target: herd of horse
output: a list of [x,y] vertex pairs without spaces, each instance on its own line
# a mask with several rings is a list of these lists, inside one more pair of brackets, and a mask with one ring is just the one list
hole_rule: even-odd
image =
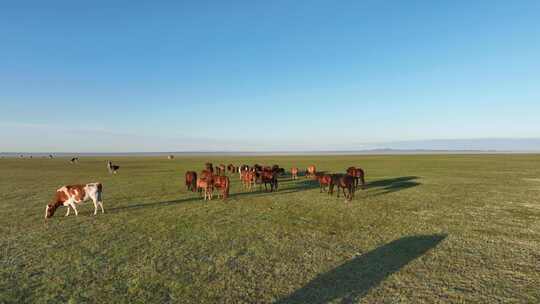
[[[229,176],[237,174],[245,190],[252,191],[257,183],[261,191],[264,184],[265,191],[273,192],[278,190],[278,177],[285,175],[286,171],[277,165],[269,166],[263,166],[255,163],[253,166],[246,165],[236,166],[232,164],[226,166],[223,164],[216,166],[208,162],[205,167],[198,175],[196,171],[187,171],[185,175],[185,184],[188,191],[197,192],[206,200],[211,200],[215,191],[217,191],[218,198],[228,198],[231,182]],[[354,198],[354,194],[360,183],[361,188],[365,189],[365,173],[363,169],[356,167],[348,167],[345,173],[335,173],[317,172],[315,165],[311,165],[305,171],[304,177],[318,181],[321,193],[326,192],[332,196],[334,192],[334,188],[337,188],[337,197],[340,197],[340,190],[348,202]],[[290,169],[291,179],[297,180],[300,171],[296,166]]]

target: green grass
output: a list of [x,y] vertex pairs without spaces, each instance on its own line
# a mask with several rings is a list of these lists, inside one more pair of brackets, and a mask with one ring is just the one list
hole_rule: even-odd
[[[72,165],[66,159],[0,159],[0,303],[162,303],[171,302],[194,303],[335,303],[506,302],[534,303],[540,300],[540,155],[476,155],[423,156],[316,156],[217,158],[178,157],[174,160],[150,157],[114,158],[121,168],[117,176],[107,174],[104,159],[82,158],[80,164]],[[183,178],[186,169],[201,169],[206,161],[217,163],[280,164],[286,168],[316,164],[319,169],[340,172],[350,165],[361,165],[367,172],[368,189],[357,192],[352,203],[323,194],[308,181],[281,179],[278,193],[244,193],[235,175],[229,199],[206,202],[184,189]],[[66,209],[62,208],[48,222],[43,219],[45,206],[60,185],[93,182],[103,182],[105,214],[94,216],[91,202],[79,207],[79,216],[63,217]]]

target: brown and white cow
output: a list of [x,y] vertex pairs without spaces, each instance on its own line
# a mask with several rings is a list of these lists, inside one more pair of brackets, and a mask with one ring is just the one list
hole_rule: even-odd
[[76,208],[76,204],[80,204],[88,200],[92,200],[94,205],[94,215],[97,215],[98,205],[100,206],[102,213],[104,213],[102,198],[102,184],[98,182],[94,183],[90,183],[85,185],[67,185],[62,187],[57,190],[55,195],[51,202],[46,206],[45,213],[45,218],[49,218],[53,216],[57,208],[61,206],[67,206],[67,212],[64,216],[69,216],[71,207],[78,216],[78,212]]

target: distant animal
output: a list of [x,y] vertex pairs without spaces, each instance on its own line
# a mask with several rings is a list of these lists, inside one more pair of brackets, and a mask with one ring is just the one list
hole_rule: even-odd
[[291,167],[291,175],[293,180],[294,180],[298,179],[298,173],[299,171],[297,167],[293,167],[292,169]]
[[316,169],[315,165],[310,165],[306,170],[306,178],[311,177],[309,178],[314,178],[316,173]]
[[110,161],[109,160],[107,164],[107,168],[109,172],[109,173],[116,174],[120,167],[121,166],[115,165]]
[[209,171],[213,174],[214,172],[213,164],[209,162],[208,161],[205,165],[205,169]]
[[212,199],[213,191],[213,182],[211,177],[205,178],[199,177],[197,180],[197,188],[199,193],[204,192],[204,200],[210,200]]
[[51,154],[50,154],[47,156],[51,159],[52,159],[55,157]]
[[185,184],[188,191],[190,191],[195,192],[197,189],[197,173],[193,171],[187,171],[185,174]]
[[67,206],[67,212],[64,216],[69,216],[71,208],[74,210],[76,216],[79,214],[76,208],[76,204],[80,204],[88,200],[92,200],[94,205],[94,215],[97,215],[98,205],[101,209],[102,213],[104,212],[102,197],[103,188],[101,183],[97,182],[83,185],[67,185],[57,189],[54,197],[50,203],[46,205],[45,214],[45,218],[49,218],[53,216],[57,208],[61,206]]
[[333,180],[331,175],[322,173],[317,173],[315,179],[319,182],[320,188],[320,193],[329,191],[327,193],[331,195],[333,192],[333,188],[331,187]]
[[79,158],[77,157],[73,157],[70,161],[72,164],[77,163],[79,160]]
[[173,155],[169,155],[168,158],[170,160],[172,160],[176,157]]
[[260,174],[261,188],[263,183],[265,187],[265,191],[268,191],[267,185],[269,184],[270,186],[270,192],[277,191],[278,189],[278,183],[277,174],[273,172],[266,170],[261,172]]
[[226,176],[214,176],[213,179],[213,183],[214,189],[218,190],[218,198],[228,198],[229,194],[230,182],[229,178]]
[[224,164],[220,164],[220,165],[216,167],[216,174],[219,175],[224,175],[225,173],[226,166]]
[[353,177],[355,182],[355,188],[359,187],[358,186],[359,180],[361,183],[362,189],[366,188],[365,187],[365,173],[363,169],[354,167],[349,167],[346,172],[347,172],[347,174]]
[[[335,186],[337,186],[337,197],[339,198],[340,193],[340,189],[342,190],[345,197],[347,201],[351,201],[353,199],[355,190],[355,185],[354,187],[355,182],[353,177],[347,174],[337,174],[333,176],[332,177],[332,183],[330,187],[330,191],[333,192],[334,185]],[[346,188],[348,193],[346,193],[345,189]]]
[[227,164],[227,171],[228,173],[232,173],[236,172],[236,168],[233,164],[229,164],[228,166]]

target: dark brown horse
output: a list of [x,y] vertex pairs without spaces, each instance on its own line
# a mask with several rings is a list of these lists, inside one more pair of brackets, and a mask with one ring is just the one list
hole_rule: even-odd
[[218,198],[220,198],[220,196],[225,199],[228,198],[229,194],[230,182],[229,178],[226,176],[214,176],[213,179],[213,183],[214,189],[218,189]]
[[261,188],[263,183],[265,187],[265,191],[268,191],[267,185],[269,184],[270,186],[270,192],[277,191],[278,187],[278,183],[277,174],[273,172],[265,170],[260,172],[260,176],[261,186]]
[[208,161],[205,165],[205,169],[211,172],[212,174],[214,171],[213,164],[209,162]]
[[193,171],[187,171],[185,175],[185,184],[188,191],[190,191],[195,192],[197,187],[197,173]]
[[355,187],[356,189],[358,187],[359,179],[363,190],[365,187],[365,173],[363,169],[355,167],[349,167],[346,172],[347,172],[347,174],[353,177],[355,181]]
[[[353,177],[347,174],[348,175],[340,174],[336,174],[332,176],[332,183],[330,187],[330,191],[333,192],[333,187],[337,185],[337,197],[339,197],[340,193],[340,189],[342,190],[345,197],[347,201],[351,201],[353,199],[355,190],[355,181]],[[346,188],[348,193],[344,192]]]

